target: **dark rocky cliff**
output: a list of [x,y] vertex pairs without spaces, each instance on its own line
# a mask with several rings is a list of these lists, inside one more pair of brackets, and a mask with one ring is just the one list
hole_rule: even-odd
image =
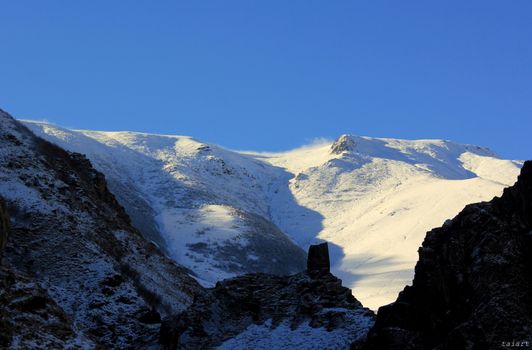
[[532,346],[532,161],[527,161],[515,185],[506,189],[501,197],[488,202],[469,205],[457,216],[442,227],[429,231],[419,251],[420,258],[416,266],[413,286],[407,286],[394,303],[379,309],[376,324],[369,334],[365,349],[503,349],[512,346]]
[[3,255],[3,252],[5,244],[7,240],[9,228],[9,219],[6,207],[5,208],[5,203],[2,197],[0,197],[0,265],[1,263],[1,259]]
[[[0,349],[26,346],[24,339],[31,339],[35,345],[42,345],[48,348],[60,348],[76,343],[77,335],[71,321],[62,309],[57,305],[44,288],[35,283],[33,279],[2,260],[4,248],[7,241],[10,227],[10,220],[4,199],[0,196]],[[14,343],[13,339],[18,339]]]

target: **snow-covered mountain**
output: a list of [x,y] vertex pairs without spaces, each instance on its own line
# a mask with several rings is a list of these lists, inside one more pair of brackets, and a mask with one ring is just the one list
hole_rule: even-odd
[[191,270],[205,286],[213,286],[216,281],[250,272],[263,272],[277,274],[292,274],[304,270],[306,259],[305,251],[295,244],[269,220],[269,196],[268,184],[283,173],[252,157],[225,150],[219,147],[204,144],[191,138],[133,133],[110,133],[67,130],[50,125],[27,123],[29,127],[39,135],[69,150],[86,154],[97,169],[105,174],[111,190],[126,209],[136,227],[163,248],[174,259]]
[[334,142],[303,148],[285,153],[255,154],[262,159],[295,175],[288,181],[288,187],[298,205],[308,209],[305,213],[298,212],[290,202],[278,201],[273,203],[272,221],[302,245],[315,238],[326,240],[336,245],[332,271],[339,276],[365,306],[375,309],[394,300],[404,286],[411,283],[418,255],[417,251],[427,231],[453,217],[467,204],[487,200],[502,193],[503,188],[515,182],[522,162],[501,159],[493,152],[484,148],[439,140],[404,140],[361,137],[344,135]]
[[123,132],[73,131],[45,123],[26,121],[26,125],[38,135],[69,150],[86,154],[96,168],[106,175],[111,190],[132,217],[133,224],[147,237],[158,243],[177,262],[191,269],[204,285],[212,285],[216,281],[244,273],[257,271],[288,274],[304,269],[304,249],[320,240],[328,240],[332,249],[332,270],[354,293],[363,305],[374,308],[395,300],[398,292],[411,282],[418,249],[427,231],[455,215],[468,203],[489,200],[515,181],[522,163],[501,159],[488,149],[438,140],[411,140],[382,139],[344,135],[334,142],[324,142],[281,153],[238,152],[203,143],[189,137]]

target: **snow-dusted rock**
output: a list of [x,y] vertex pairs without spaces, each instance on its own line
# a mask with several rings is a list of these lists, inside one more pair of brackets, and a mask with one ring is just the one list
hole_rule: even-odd
[[9,266],[0,266],[0,349],[91,349],[96,347],[97,343],[85,335],[82,331],[78,331],[74,326],[72,320],[52,298],[44,288],[32,278]]
[[[359,343],[364,340],[369,329],[373,325],[374,315],[369,309],[363,308],[359,301],[355,299],[348,288],[343,287],[340,280],[325,270],[314,270],[290,276],[278,276],[263,274],[250,274],[219,282],[205,294],[197,298],[192,306],[184,312],[165,321],[161,329],[161,343],[165,349],[313,349],[317,348],[332,349],[348,349],[352,342]],[[320,257],[326,256],[327,244],[319,246]]]
[[348,135],[341,135],[331,146],[331,153],[336,155],[340,155],[345,152],[351,152],[355,151],[356,144],[353,138]]

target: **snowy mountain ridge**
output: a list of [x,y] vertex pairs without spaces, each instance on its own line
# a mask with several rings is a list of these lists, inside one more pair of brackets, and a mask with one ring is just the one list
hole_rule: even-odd
[[111,190],[132,217],[133,224],[145,235],[157,243],[176,261],[192,270],[205,286],[222,279],[254,271],[288,274],[304,269],[304,249],[321,239],[331,242],[332,272],[341,278],[365,306],[375,308],[394,300],[401,289],[411,282],[418,249],[427,231],[455,215],[467,204],[490,199],[516,180],[521,163],[502,159],[486,148],[438,140],[399,140],[343,135],[334,142],[325,142],[285,152],[272,153],[232,151],[187,137],[124,132],[73,131],[45,123],[25,121],[26,125],[38,135],[68,150],[86,154],[97,169],[106,175]]

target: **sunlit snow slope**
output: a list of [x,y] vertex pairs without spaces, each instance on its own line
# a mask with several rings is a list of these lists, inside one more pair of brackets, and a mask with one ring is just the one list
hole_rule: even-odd
[[206,284],[241,273],[268,269],[272,272],[288,273],[302,267],[301,251],[294,248],[284,233],[303,249],[320,239],[331,242],[333,270],[364,305],[374,309],[395,299],[398,292],[411,282],[418,249],[427,231],[457,214],[466,204],[490,199],[515,181],[521,163],[500,159],[491,151],[484,148],[437,140],[419,140],[415,141],[370,138],[344,135],[334,142],[326,142],[282,153],[236,152],[205,144],[188,137],[156,135],[127,132],[73,131],[42,123],[27,122],[28,126],[39,135],[68,149],[87,154],[97,168],[107,175],[111,188],[133,218],[134,224],[155,241],[165,246],[170,256],[191,269]]
[[289,182],[289,187],[299,205],[309,209],[308,213],[297,213],[290,202],[278,201],[273,203],[272,221],[304,247],[316,237],[334,243],[333,270],[365,306],[375,309],[396,299],[397,295],[413,278],[413,269],[418,258],[417,250],[429,229],[442,225],[444,221],[456,215],[466,204],[490,199],[516,180],[521,163],[500,159],[489,149],[437,140],[415,140],[379,139],[344,135],[333,144],[327,143],[307,147],[284,153],[257,154],[262,160],[286,169],[295,176]]

